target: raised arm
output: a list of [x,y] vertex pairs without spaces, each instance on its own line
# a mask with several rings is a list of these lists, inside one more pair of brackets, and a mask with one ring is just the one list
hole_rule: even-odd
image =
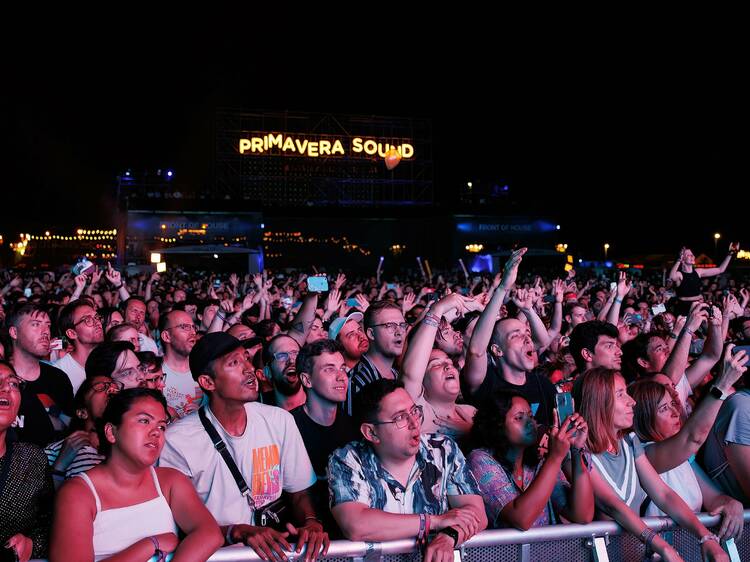
[[729,252],[717,269],[715,268],[698,269],[697,272],[700,278],[703,278],[715,276],[721,274],[725,272],[735,252],[734,247],[734,243],[732,243],[729,248]]
[[475,392],[483,382],[486,375],[487,363],[487,349],[491,339],[493,330],[507,291],[515,284],[519,266],[527,248],[522,248],[513,252],[505,265],[502,279],[495,278],[496,286],[488,304],[478,319],[468,348],[465,365],[462,374],[471,394]]
[[625,271],[619,272],[616,296],[607,314],[607,322],[614,325],[616,328],[619,324],[619,320],[621,307],[624,298],[630,291],[632,287],[631,283],[627,281],[627,277]]
[[[723,402],[709,392],[691,415],[677,434],[665,440],[655,442],[646,448],[646,453],[651,464],[658,473],[663,473],[682,464],[692,456],[696,454],[707,438]],[[734,345],[730,344],[724,354],[722,372],[714,384],[725,394],[729,393],[733,385],[742,375],[746,369],[744,363],[747,358],[747,354],[743,350],[732,357]]]
[[460,313],[464,310],[463,299],[459,294],[451,294],[444,297],[434,304],[421,322],[417,326],[404,356],[401,368],[401,377],[407,391],[413,399],[417,399],[422,393],[422,384],[441,318],[448,310],[457,309]]

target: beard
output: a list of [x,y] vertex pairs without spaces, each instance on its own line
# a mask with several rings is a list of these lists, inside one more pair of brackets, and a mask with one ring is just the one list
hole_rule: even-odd
[[274,379],[273,383],[276,390],[281,394],[285,396],[292,396],[296,394],[299,390],[301,386],[301,379],[297,375],[295,383],[290,383],[287,379],[285,375]]

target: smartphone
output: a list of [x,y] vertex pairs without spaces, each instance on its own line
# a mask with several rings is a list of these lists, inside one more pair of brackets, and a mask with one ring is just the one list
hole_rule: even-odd
[[747,365],[750,360],[750,345],[748,346],[738,346],[734,347],[732,351],[732,355],[734,355],[740,351],[744,351],[748,354],[748,358],[743,365]]
[[166,267],[166,262],[160,262],[156,264],[156,270],[158,273],[162,273],[166,272],[167,266]]
[[29,287],[25,288],[23,293],[26,298],[30,298],[32,296],[32,292],[31,288],[27,288]]
[[559,393],[555,395],[556,405],[561,430],[565,428],[565,422],[574,412],[574,408],[572,396],[570,392],[565,392],[563,393]]
[[553,303],[557,300],[556,299],[555,295],[547,295],[542,298],[544,303]]
[[655,315],[662,314],[666,312],[666,306],[663,304],[659,304],[651,307],[651,308],[653,315]]
[[216,290],[217,289],[221,287],[221,280],[217,278],[213,282],[213,286]]
[[280,299],[282,305],[287,308],[291,307],[292,303],[292,298],[287,296],[285,296]]
[[348,298],[346,301],[346,305],[350,307],[355,307],[359,305],[359,303],[357,299],[355,298]]
[[434,291],[434,288],[431,293],[428,295],[427,300],[428,302],[435,301],[439,299],[440,295],[439,293]]
[[610,291],[614,291],[617,287],[617,283],[615,282],[611,282],[610,285]]
[[387,289],[390,290],[395,290],[397,287],[398,286],[394,283],[388,283],[387,285]]
[[329,290],[328,285],[328,281],[326,277],[322,276],[309,276],[307,279],[307,286],[309,291],[314,292],[326,292]]
[[61,350],[63,347],[63,340],[59,338],[55,338],[55,339],[50,340],[50,350]]

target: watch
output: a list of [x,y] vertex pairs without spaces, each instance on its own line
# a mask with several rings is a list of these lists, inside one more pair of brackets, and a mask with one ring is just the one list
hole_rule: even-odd
[[454,528],[449,526],[444,528],[437,533],[445,534],[452,538],[454,542],[454,548],[458,543],[459,539],[459,535],[458,531]]
[[712,385],[709,391],[712,396],[721,401],[722,401],[726,400],[729,396],[728,392],[726,393],[716,386]]

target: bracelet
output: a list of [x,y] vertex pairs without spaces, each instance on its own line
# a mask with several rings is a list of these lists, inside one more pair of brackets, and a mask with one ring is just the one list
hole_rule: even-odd
[[225,540],[228,545],[230,545],[234,544],[231,534],[235,525],[229,525],[226,532],[225,536]]
[[435,317],[431,315],[426,315],[422,321],[425,325],[438,328],[439,322],[435,320]]
[[304,518],[304,522],[308,522],[306,521],[311,520],[318,522],[322,527],[323,525],[322,521],[315,516],[308,516]]
[[122,282],[119,286],[113,287],[117,290],[121,289],[123,287],[123,283]]
[[154,536],[149,536],[151,537],[147,537],[150,539],[154,546],[154,556],[158,557],[157,558],[157,561],[160,562],[164,560],[165,558],[164,552],[160,550],[159,545],[158,539]]
[[426,518],[425,514],[419,514],[419,531],[417,537],[417,542],[421,544],[424,540],[425,536],[426,522]]
[[720,540],[718,536],[714,534],[710,533],[706,535],[705,535],[700,539],[699,544],[702,545],[706,542],[712,540],[718,542],[716,543],[720,543]]
[[623,299],[619,297],[616,297],[614,300],[615,303],[620,304],[623,302]]
[[650,546],[654,538],[656,537],[656,533],[650,528],[646,527],[641,533],[639,537],[644,544]]
[[686,326],[683,331],[692,336],[696,333],[690,329]]
[[673,332],[670,332],[668,335],[669,338],[676,340],[678,339],[678,335]]

